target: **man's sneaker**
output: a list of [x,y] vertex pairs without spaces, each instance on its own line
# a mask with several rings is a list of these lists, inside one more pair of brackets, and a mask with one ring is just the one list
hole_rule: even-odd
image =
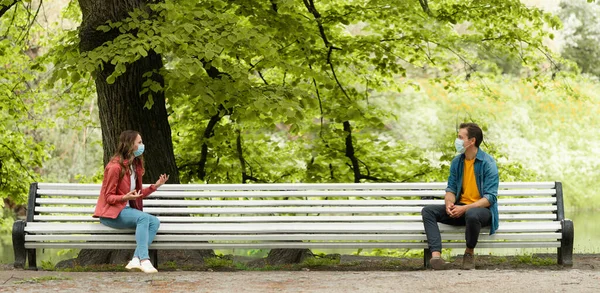
[[473,254],[465,252],[463,256],[463,260],[462,269],[467,270],[472,270],[475,268],[474,263],[474,258]]
[[151,260],[145,260],[141,262],[141,267],[140,265],[141,270],[145,273],[155,273],[159,272],[155,269],[150,261]]
[[445,270],[447,265],[447,263],[440,257],[434,257],[430,259],[430,265],[432,269],[437,270]]
[[138,270],[142,271],[141,266],[139,258],[135,257],[124,267],[128,270]]

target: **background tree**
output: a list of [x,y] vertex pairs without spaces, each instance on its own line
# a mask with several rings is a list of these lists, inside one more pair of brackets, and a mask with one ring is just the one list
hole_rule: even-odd
[[590,4],[593,1],[579,0],[574,0],[570,1],[561,1],[559,15],[564,24],[564,29],[562,33],[564,38],[564,45],[562,49],[562,55],[566,58],[575,61],[579,67],[582,73],[588,73],[600,77],[600,24],[597,22],[600,17],[600,7],[597,2]]

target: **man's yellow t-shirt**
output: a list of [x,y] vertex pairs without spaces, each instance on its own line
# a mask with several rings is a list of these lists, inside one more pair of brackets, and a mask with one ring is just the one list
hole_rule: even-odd
[[475,174],[474,169],[474,165],[475,159],[470,160],[464,159],[464,169],[462,186],[461,197],[460,202],[464,204],[470,204],[475,202],[481,198],[479,191],[477,187]]

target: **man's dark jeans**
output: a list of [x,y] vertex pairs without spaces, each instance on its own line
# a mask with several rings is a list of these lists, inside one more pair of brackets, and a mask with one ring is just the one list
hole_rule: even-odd
[[445,205],[430,205],[423,208],[421,212],[424,226],[430,251],[435,252],[433,251],[441,252],[442,246],[440,231],[437,223],[439,222],[455,226],[466,226],[465,238],[467,248],[474,249],[477,243],[481,228],[491,224],[491,211],[487,208],[470,208],[461,218],[452,218],[447,214]]

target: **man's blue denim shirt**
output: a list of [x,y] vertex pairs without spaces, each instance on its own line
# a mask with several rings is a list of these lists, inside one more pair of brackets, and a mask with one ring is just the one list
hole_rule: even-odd
[[[490,230],[490,235],[494,234],[498,228],[499,224],[499,217],[498,212],[497,197],[499,182],[499,178],[498,169],[495,161],[491,156],[480,149],[478,149],[474,165],[474,171],[476,179],[476,184],[481,196],[486,198],[490,204],[489,210],[490,209],[492,216],[492,220]],[[447,192],[453,192],[456,196],[456,203],[460,202],[461,191],[463,179],[465,154],[457,155],[452,161],[446,191]]]

